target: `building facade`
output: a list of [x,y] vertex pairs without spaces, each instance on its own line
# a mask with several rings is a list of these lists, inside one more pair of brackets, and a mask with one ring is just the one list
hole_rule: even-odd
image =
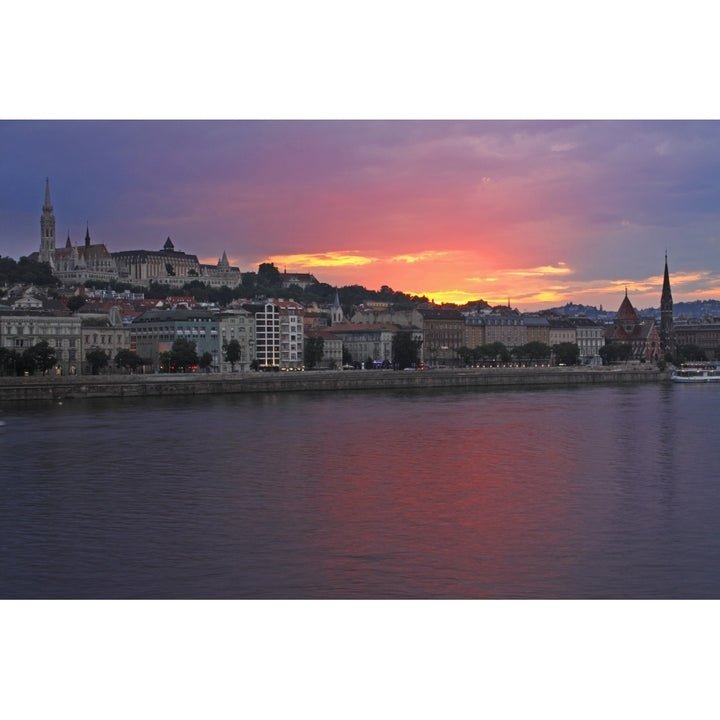
[[457,352],[465,343],[465,318],[459,310],[448,308],[419,309],[422,320],[422,326],[423,344],[421,350],[423,361],[431,366],[443,365],[452,366],[458,366],[462,363]]
[[132,330],[130,324],[124,324],[118,307],[112,307],[108,313],[94,314],[78,313],[82,324],[81,341],[82,355],[84,366],[84,373],[91,374],[86,359],[88,351],[99,349],[106,353],[109,359],[108,366],[102,371],[108,373],[117,372],[114,361],[119,351],[134,349],[132,338]]
[[600,355],[600,349],[605,345],[605,328],[602,326],[587,318],[572,318],[571,321],[575,327],[576,341],[579,351],[579,363],[586,365],[601,365],[602,361]]
[[171,351],[173,343],[178,339],[185,339],[194,343],[199,357],[208,351],[213,357],[213,366],[217,371],[220,361],[220,335],[218,314],[205,309],[173,309],[169,310],[150,310],[134,319],[131,326],[132,340],[136,352],[142,358],[155,370],[160,370],[162,353]]
[[661,355],[661,345],[659,332],[653,319],[640,317],[630,302],[627,291],[611,327],[606,328],[605,335],[606,344],[614,342],[620,342],[628,344],[631,349],[631,359],[642,362],[651,361],[657,361]]
[[239,268],[230,265],[225,251],[216,265],[201,264],[195,255],[176,250],[172,240],[168,236],[162,249],[157,251],[140,250],[124,251],[112,253],[118,268],[119,281],[148,288],[151,283],[157,283],[174,287],[179,287],[197,281],[211,287],[225,286],[233,288],[241,283],[242,277]]
[[[343,346],[353,363],[365,364],[368,360],[377,365],[393,365],[393,341],[398,332],[411,332],[413,340],[423,340],[423,332],[418,328],[402,326],[390,323],[346,323],[330,326],[326,331],[341,341],[341,359]],[[422,344],[420,350],[420,358],[423,362]]]
[[81,318],[70,313],[60,314],[53,312],[14,310],[0,312],[0,347],[21,354],[44,340],[55,350],[56,365],[50,372],[59,375],[83,375],[83,360],[81,338]]
[[261,370],[297,370],[303,367],[304,338],[303,315],[303,306],[295,301],[270,299],[260,303],[243,303],[243,308],[253,315],[255,328],[255,357]]
[[701,348],[708,360],[720,360],[720,321],[716,318],[709,318],[703,321],[678,320],[674,325],[673,338],[673,352],[681,345],[695,345]]
[[[215,355],[213,355],[213,366],[217,366],[221,373],[234,371],[245,372],[251,369],[251,364],[255,358],[255,320],[252,314],[244,309],[238,308],[221,311],[218,316],[219,343],[218,360],[215,364]],[[240,351],[238,360],[234,365],[226,360],[226,349],[228,344],[234,340],[238,342]]]

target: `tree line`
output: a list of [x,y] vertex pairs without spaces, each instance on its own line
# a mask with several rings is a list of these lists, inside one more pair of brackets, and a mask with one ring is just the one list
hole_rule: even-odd
[[503,343],[499,341],[470,348],[465,346],[457,349],[456,353],[463,364],[469,366],[492,364],[504,364],[512,361],[525,362],[554,362],[564,365],[576,365],[579,361],[580,354],[578,344],[567,342],[559,343],[552,346],[538,341],[533,341],[509,350]]

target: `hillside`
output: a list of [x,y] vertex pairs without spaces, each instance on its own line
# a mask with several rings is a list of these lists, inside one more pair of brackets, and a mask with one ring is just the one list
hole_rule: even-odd
[[[700,320],[706,317],[720,317],[720,300],[698,300],[691,302],[676,302],[673,306],[673,316],[677,319],[684,318],[696,320]],[[554,308],[544,311],[546,313],[574,317],[583,316],[595,321],[612,321],[615,315],[615,311],[609,311],[593,306],[569,303],[564,306]],[[641,316],[660,318],[660,308],[637,309]]]

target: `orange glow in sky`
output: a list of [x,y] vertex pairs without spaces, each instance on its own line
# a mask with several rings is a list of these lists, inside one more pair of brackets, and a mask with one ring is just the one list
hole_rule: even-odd
[[[17,258],[39,249],[38,221],[45,176],[49,176],[58,226],[81,242],[88,221],[93,241],[114,250],[159,249],[170,236],[176,249],[215,262],[224,253],[244,273],[272,261],[280,271],[312,273],[321,282],[335,286],[362,285],[374,291],[384,287],[441,302],[463,303],[480,299],[529,311],[571,302],[612,308],[620,305],[626,285],[636,308],[658,307],[666,250],[675,301],[717,297],[720,284],[720,218],[715,202],[720,193],[720,122],[546,121],[397,121],[233,121],[1,122],[0,129],[8,191],[0,197],[0,240],[3,253]],[[63,150],[81,143],[91,168]]]

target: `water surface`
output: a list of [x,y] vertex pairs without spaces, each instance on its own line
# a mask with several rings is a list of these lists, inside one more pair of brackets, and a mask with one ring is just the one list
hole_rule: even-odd
[[720,387],[649,385],[533,390],[486,390],[270,394],[243,396],[66,401],[62,404],[6,406],[0,438],[3,501],[0,510],[0,596],[29,598],[720,598],[720,452],[712,431],[720,402]]

